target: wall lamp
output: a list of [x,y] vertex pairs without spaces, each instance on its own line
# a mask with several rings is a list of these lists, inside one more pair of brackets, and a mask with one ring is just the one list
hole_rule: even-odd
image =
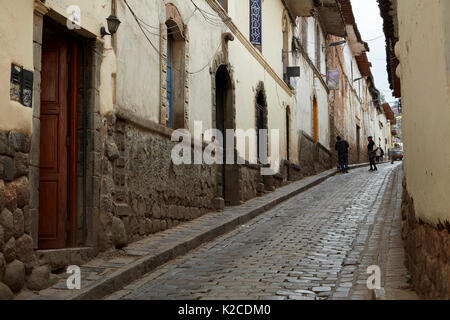
[[324,48],[337,47],[335,46],[341,45],[347,43],[347,41],[346,40],[342,40],[344,41],[335,42],[324,46]]
[[101,27],[100,32],[101,36],[103,37],[106,35],[114,35],[117,31],[121,22],[118,18],[118,17],[114,15],[110,15],[106,20],[107,20],[107,22],[109,33],[106,31],[105,27]]
[[354,82],[364,79],[364,77],[359,77],[361,78],[354,79],[353,82]]

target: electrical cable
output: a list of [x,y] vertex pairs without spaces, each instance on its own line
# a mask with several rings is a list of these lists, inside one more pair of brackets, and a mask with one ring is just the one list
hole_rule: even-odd
[[[149,32],[149,30],[144,28],[141,23],[141,19],[136,15],[134,11],[128,3],[127,0],[123,0],[127,7],[130,12],[134,18],[140,29],[151,46],[157,53],[160,57],[162,60],[167,61],[167,58],[164,57],[159,50],[153,43],[145,31],[146,31],[154,35],[160,36],[161,35],[155,33]],[[202,72],[205,69],[209,66],[219,50],[221,46],[221,41],[219,41],[219,44],[214,54],[209,60],[207,64],[206,64],[198,70],[193,72],[189,71],[185,71],[191,75]],[[173,66],[171,68],[178,72],[182,73],[183,71]],[[197,9],[196,8],[191,16],[192,17],[195,13]],[[196,6],[195,3],[194,6]]]
[[385,35],[382,35],[378,36],[378,37],[366,40],[362,40],[365,42],[369,42],[377,40],[383,37],[385,37]]

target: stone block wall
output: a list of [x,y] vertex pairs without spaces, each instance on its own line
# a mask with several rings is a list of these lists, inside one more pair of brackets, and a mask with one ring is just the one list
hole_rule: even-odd
[[410,196],[406,188],[406,184],[404,179],[403,188],[403,196],[402,209],[403,227],[402,236],[405,244],[406,258],[406,265],[412,277],[413,284],[415,289],[420,296],[429,299],[442,299],[446,300],[450,299],[450,224],[447,222],[436,227],[417,219],[415,215],[414,200]]
[[242,187],[241,190],[241,201],[245,202],[249,200],[258,196],[258,185],[262,183],[262,177],[260,173],[260,169],[261,170],[259,165],[242,165],[240,168],[240,178]]
[[102,170],[100,200],[99,249],[104,250],[115,247],[121,247],[142,237],[171,228],[183,222],[194,219],[214,209],[213,200],[216,196],[217,185],[216,174],[216,166],[198,165],[174,165],[171,160],[171,150],[176,144],[166,134],[137,125],[127,119],[116,118],[109,121],[102,163]]
[[0,132],[0,300],[12,299],[14,294],[26,287],[31,290],[39,290],[44,288],[49,280],[50,268],[46,266],[40,266],[34,250],[34,244],[32,236],[32,219],[29,205],[30,201],[29,168],[29,160],[31,140],[28,135],[17,132],[1,133]]
[[330,169],[335,165],[333,162],[332,155],[329,151],[319,144],[315,145],[312,138],[302,132],[299,139],[299,160],[301,171],[302,177],[306,177],[314,175]]

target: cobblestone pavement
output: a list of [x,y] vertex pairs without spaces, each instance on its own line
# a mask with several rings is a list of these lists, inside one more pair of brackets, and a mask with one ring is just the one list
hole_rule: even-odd
[[283,203],[233,231],[197,249],[162,266],[107,298],[112,299],[223,299],[227,300],[280,299],[310,300],[319,299],[372,299],[371,292],[367,288],[367,267],[371,265],[381,265],[383,286],[390,285],[385,281],[397,281],[403,284],[406,271],[401,263],[393,264],[392,259],[402,259],[397,245],[391,259],[389,245],[399,239],[401,228],[389,224],[400,224],[401,189],[402,171],[401,164],[381,164],[377,173],[368,172],[367,168],[357,169],[346,175],[338,175],[311,189]]

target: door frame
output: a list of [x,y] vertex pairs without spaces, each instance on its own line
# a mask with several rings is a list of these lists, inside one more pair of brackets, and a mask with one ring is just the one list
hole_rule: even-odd
[[[52,39],[56,41],[60,40],[67,43],[67,47],[66,56],[63,60],[67,67],[65,68],[67,82],[64,87],[67,89],[65,100],[66,100],[64,113],[66,124],[65,133],[60,133],[62,139],[66,139],[65,148],[57,153],[65,152],[66,163],[65,178],[63,182],[65,186],[66,199],[65,204],[66,210],[57,213],[60,214],[66,213],[63,217],[56,217],[62,225],[60,229],[64,235],[64,243],[63,248],[76,246],[77,242],[77,167],[78,145],[78,71],[79,68],[78,57],[79,44],[76,39],[61,33],[58,38]],[[52,245],[42,245],[41,240],[38,233],[38,249],[52,249]],[[47,44],[47,40],[44,39],[42,42],[43,50]],[[45,137],[40,136],[39,143]],[[42,195],[39,191],[39,200]],[[41,87],[45,84],[41,81]],[[38,214],[41,216],[39,207]]]
[[76,246],[77,214],[77,177],[78,143],[78,75],[79,65],[78,54],[79,46],[78,41],[73,40],[69,42],[69,50],[71,57],[69,64],[69,78],[68,105],[68,133],[70,141],[68,149],[68,171],[67,169],[68,177],[68,218],[69,225],[68,246],[72,247]]

